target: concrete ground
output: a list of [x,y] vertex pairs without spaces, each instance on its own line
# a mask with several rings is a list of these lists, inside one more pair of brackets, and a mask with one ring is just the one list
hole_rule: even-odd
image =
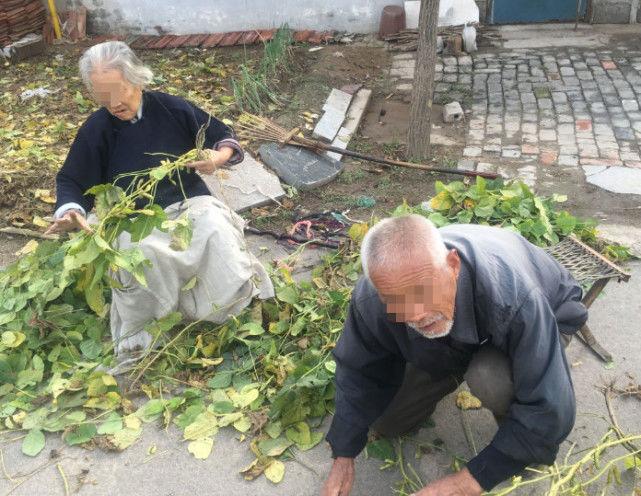
[[[22,455],[20,440],[10,441],[16,434],[4,434],[1,447],[4,460],[4,476],[0,481],[0,493],[7,495],[65,495],[62,469],[71,492],[96,496],[119,494],[177,496],[196,494],[245,495],[317,495],[331,466],[330,451],[325,442],[310,451],[296,453],[296,460],[286,463],[286,474],[282,483],[274,485],[262,477],[252,482],[246,482],[238,472],[253,460],[246,441],[239,442],[237,432],[224,428],[216,437],[214,451],[207,461],[198,461],[189,454],[178,430],[172,427],[166,431],[154,425],[146,425],[141,440],[121,454],[65,446],[58,435],[48,435],[46,449],[34,459]],[[632,278],[628,284],[612,283],[592,307],[589,323],[595,335],[615,358],[614,367],[609,369],[575,338],[568,349],[577,398],[577,418],[575,428],[560,450],[563,455],[574,442],[577,451],[592,446],[606,431],[609,425],[608,414],[600,386],[614,380],[622,387],[641,378],[641,343],[638,324],[641,314],[641,262],[630,263]],[[434,427],[424,429],[404,441],[406,458],[416,469],[425,483],[448,474],[454,455],[469,459],[474,454],[464,434],[462,412],[454,405],[455,393],[442,400],[433,417]],[[397,469],[379,470],[383,462],[360,455],[357,460],[357,476],[352,495],[382,496],[392,494],[394,484],[401,479]],[[641,401],[633,398],[619,398],[613,402],[621,428],[627,433],[641,433]],[[478,450],[492,439],[497,426],[488,410],[464,412]],[[266,238],[250,238],[249,245],[266,261],[283,256],[287,251]],[[415,458],[417,443],[438,443],[440,438],[447,453],[434,452]],[[606,494],[630,494],[633,486],[641,487],[641,483],[625,473],[622,486],[610,488]],[[301,256],[297,270],[300,275],[323,253],[317,250]],[[516,494],[544,495],[544,489],[539,486]],[[328,418],[321,428],[327,430],[329,422]]]

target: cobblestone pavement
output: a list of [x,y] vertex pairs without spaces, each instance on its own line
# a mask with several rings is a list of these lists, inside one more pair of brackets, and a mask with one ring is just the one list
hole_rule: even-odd
[[[499,50],[467,56],[439,58],[437,69],[434,103],[443,103],[457,99],[469,113],[466,141],[459,167],[500,172],[508,177],[517,176],[531,185],[553,178],[544,171],[549,167],[560,168],[565,172],[579,173],[582,166],[586,180],[614,192],[641,194],[641,109],[641,51],[620,44],[606,49],[558,48]],[[390,75],[398,79],[396,86],[398,92],[411,92],[416,54],[394,54]]]

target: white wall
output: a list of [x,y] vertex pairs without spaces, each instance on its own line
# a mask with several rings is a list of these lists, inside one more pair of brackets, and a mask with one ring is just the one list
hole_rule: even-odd
[[402,0],[172,0],[55,0],[59,9],[65,10],[67,6],[84,5],[88,10],[88,32],[98,34],[111,33],[134,34],[190,34],[224,32],[276,28],[285,23],[293,29],[332,30],[365,33],[378,31],[381,9],[386,5],[395,4],[402,5]]

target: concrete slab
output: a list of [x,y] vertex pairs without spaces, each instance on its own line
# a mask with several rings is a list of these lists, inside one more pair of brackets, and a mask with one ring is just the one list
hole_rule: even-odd
[[313,132],[313,136],[331,142],[335,137],[345,118],[345,113],[337,110],[331,107],[329,107],[320,118],[315,127]]
[[333,88],[330,93],[325,103],[322,107],[323,111],[327,111],[331,109],[334,109],[345,114],[352,100],[353,95],[344,91],[338,90],[340,89]]
[[260,146],[259,153],[264,163],[268,166],[286,183],[302,190],[309,190],[323,185],[334,179],[343,169],[343,164],[328,157],[319,155],[307,149],[290,146],[280,148],[278,144],[268,143]]
[[597,229],[599,234],[599,237],[609,242],[615,242],[630,248],[631,253],[638,258],[641,258],[641,227],[637,227],[632,225],[610,224],[599,224]]
[[218,169],[214,174],[201,176],[214,196],[225,203],[237,212],[264,205],[284,197],[285,193],[277,176],[270,172],[259,162],[254,159],[249,153],[245,153],[245,157],[242,163],[231,166],[227,169]]
[[[343,149],[346,149],[349,142],[351,138],[352,132],[345,127],[341,127],[335,138],[332,142],[332,146]],[[330,151],[325,154],[333,160],[338,161],[342,160],[343,155],[339,153]]]
[[546,24],[507,26],[500,26],[499,31],[502,38],[502,47],[508,49],[533,49],[547,47],[577,47],[588,48],[606,45],[610,39],[610,35],[587,25],[579,25],[580,29],[574,31],[574,26],[566,23],[559,24]]
[[608,167],[604,170],[593,170],[590,168],[599,166],[583,166],[586,176],[586,180],[590,183],[612,192],[623,194],[634,194],[641,195],[641,169],[635,169],[617,166]]
[[[333,146],[343,149],[347,148],[352,135],[356,132],[368,105],[373,90],[363,88],[358,91],[354,97],[348,109],[344,125],[338,132],[332,143]],[[340,161],[343,156],[336,152],[327,152],[327,155],[334,160]]]

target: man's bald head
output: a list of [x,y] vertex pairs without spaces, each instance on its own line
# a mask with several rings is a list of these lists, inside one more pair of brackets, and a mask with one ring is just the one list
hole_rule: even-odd
[[374,225],[368,232],[363,241],[361,249],[361,261],[365,275],[371,280],[373,274],[396,269],[399,265],[423,260],[435,267],[442,268],[446,265],[447,250],[439,232],[432,222],[420,215],[414,214],[404,216],[387,218]]

